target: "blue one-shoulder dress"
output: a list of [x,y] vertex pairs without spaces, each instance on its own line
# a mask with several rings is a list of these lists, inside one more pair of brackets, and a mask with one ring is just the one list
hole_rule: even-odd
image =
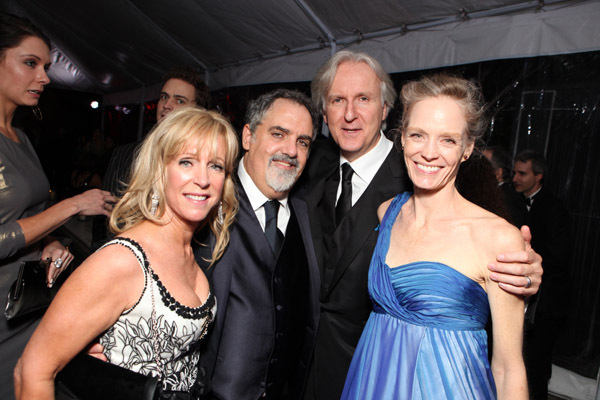
[[436,262],[416,262],[391,268],[384,262],[389,247],[391,228],[402,206],[410,197],[411,193],[402,193],[392,201],[381,223],[378,241],[370,266],[368,286],[374,309],[369,318],[354,355],[341,399],[434,399],[496,399],[496,391],[487,353],[487,335],[484,329],[489,316],[489,305],[486,293],[479,284],[449,266]]

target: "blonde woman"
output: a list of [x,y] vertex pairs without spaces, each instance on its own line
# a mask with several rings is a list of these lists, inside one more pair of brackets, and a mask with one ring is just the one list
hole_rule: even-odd
[[143,143],[135,162],[130,185],[116,206],[110,220],[111,228],[119,235],[86,260],[64,284],[26,348],[15,372],[15,384],[18,399],[54,398],[54,377],[70,360],[98,336],[109,362],[146,375],[158,376],[165,393],[189,393],[195,381],[199,356],[197,343],[206,333],[216,312],[216,304],[207,279],[195,261],[191,246],[193,233],[208,223],[217,237],[217,244],[212,255],[212,263],[220,257],[228,242],[228,229],[234,219],[238,207],[231,175],[238,150],[238,140],[230,124],[218,113],[190,107],[171,113],[155,127]]

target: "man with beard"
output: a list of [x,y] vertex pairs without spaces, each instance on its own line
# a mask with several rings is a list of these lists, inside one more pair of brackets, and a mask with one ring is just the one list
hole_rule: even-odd
[[[310,233],[306,204],[298,197],[288,195],[304,168],[316,129],[316,117],[308,97],[296,91],[280,89],[263,95],[249,104],[242,133],[242,144],[245,152],[237,171],[237,188],[240,206],[235,223],[231,226],[229,246],[217,264],[206,269],[218,304],[215,325],[205,343],[206,347],[201,353],[200,382],[213,389],[206,398],[236,400],[266,398],[278,399],[297,398],[301,392],[316,333],[318,317],[318,270]],[[199,246],[195,258],[200,262],[204,251],[211,251],[211,246]]]

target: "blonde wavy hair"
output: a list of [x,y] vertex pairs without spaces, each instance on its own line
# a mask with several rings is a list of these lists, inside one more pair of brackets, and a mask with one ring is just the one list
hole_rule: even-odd
[[[225,170],[225,179],[222,196],[223,224],[218,221],[218,206],[212,209],[206,219],[199,224],[197,231],[208,225],[216,238],[216,245],[209,261],[211,265],[221,257],[229,241],[229,228],[234,221],[238,208],[235,186],[232,176],[238,153],[238,139],[236,133],[226,118],[216,112],[194,107],[187,107],[170,113],[154,127],[143,142],[136,155],[131,174],[131,179],[128,187],[114,208],[109,221],[110,229],[118,234],[130,229],[147,220],[159,224],[166,224],[161,219],[165,211],[165,172],[167,164],[184,151],[184,147],[191,142],[199,149],[208,143],[215,152],[220,138],[224,139],[226,147]],[[151,214],[151,198],[153,193],[157,193],[160,200],[156,213]]]

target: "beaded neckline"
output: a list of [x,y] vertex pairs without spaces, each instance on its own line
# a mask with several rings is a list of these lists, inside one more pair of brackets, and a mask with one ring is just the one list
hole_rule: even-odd
[[211,313],[215,303],[215,298],[213,294],[212,286],[209,281],[209,295],[204,303],[197,307],[191,307],[183,305],[173,297],[162,283],[159,277],[153,270],[141,245],[131,238],[119,237],[118,240],[123,240],[128,242],[136,248],[141,253],[142,257],[140,261],[143,265],[145,270],[151,273],[151,275],[159,290],[163,304],[171,310],[175,312],[180,316],[187,319],[200,319],[208,317]]
[[192,307],[186,306],[177,301],[168,291],[159,279],[159,278],[150,268],[153,279],[157,284],[164,305],[181,316],[188,319],[201,319],[207,317],[214,305],[215,301],[214,295],[212,293],[212,289],[209,281],[209,295],[204,303],[197,307]]

